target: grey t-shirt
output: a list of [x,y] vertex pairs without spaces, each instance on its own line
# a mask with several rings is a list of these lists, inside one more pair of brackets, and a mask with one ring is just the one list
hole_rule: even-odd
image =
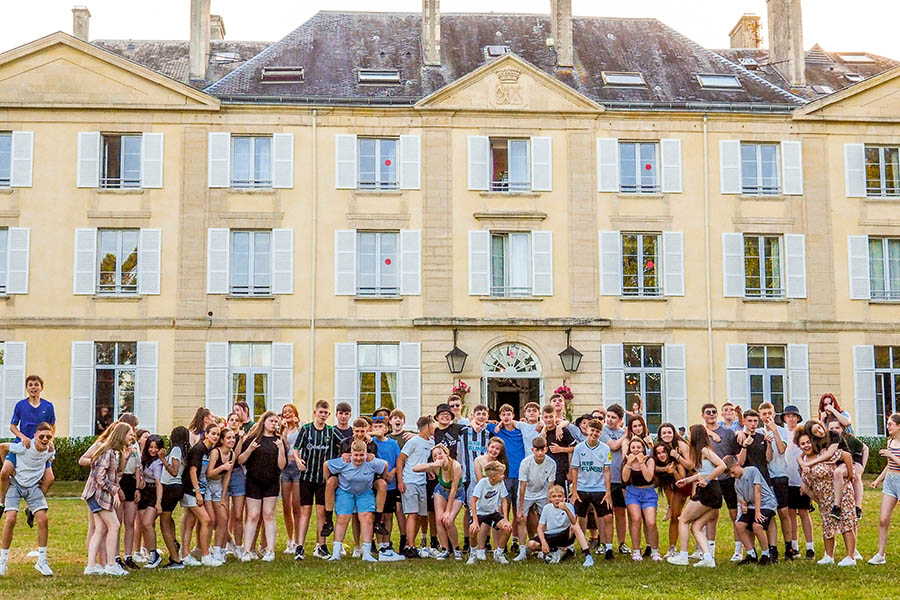
[[160,478],[161,485],[166,485],[181,484],[182,480],[182,476],[184,469],[184,459],[182,455],[181,447],[175,446],[169,452],[167,456],[167,461],[170,465],[176,460],[180,461],[177,474],[173,476],[164,466]]
[[412,471],[412,467],[418,465],[429,462],[431,450],[434,445],[434,441],[424,439],[419,435],[415,435],[402,446],[401,454],[407,456],[402,475],[404,484],[425,484],[427,477],[425,472],[417,473]]
[[755,467],[744,467],[743,475],[739,478],[735,479],[735,490],[739,499],[747,503],[749,508],[754,508],[754,486],[758,484],[761,489],[761,509],[771,510],[773,511],[777,510],[777,501],[771,488],[759,470]]
[[41,451],[37,451],[34,441],[27,450],[24,445],[20,443],[11,444],[8,451],[16,456],[16,466],[13,478],[21,487],[28,488],[37,484],[41,479],[45,471],[47,463],[55,456],[55,452],[49,450]]
[[[778,446],[776,441],[773,436],[771,443],[773,454],[773,458],[768,464],[768,470],[770,478],[783,477],[787,477],[787,447],[784,453],[779,453]],[[780,437],[782,441],[787,446],[790,442],[786,428],[776,425]],[[769,433],[764,428],[763,433]]]
[[503,480],[494,485],[490,484],[489,477],[483,477],[476,485],[472,493],[473,497],[478,498],[476,510],[479,516],[484,516],[500,512],[502,498],[508,497],[508,493]]
[[[567,531],[572,524],[566,511],[559,509],[548,503],[542,510],[539,520],[539,524],[545,525],[545,535],[553,535]],[[566,505],[573,515],[575,514],[573,505],[567,502]]]
[[[720,437],[720,441],[716,442],[710,437],[710,441],[717,456],[724,459],[727,455],[737,455],[740,449],[737,443],[736,436],[734,431],[723,426],[717,426],[719,427],[712,431]],[[716,479],[721,480],[730,478],[727,471]]]
[[[611,483],[616,484],[622,483],[622,462],[623,464],[622,447],[617,450],[611,450],[612,461],[611,464]],[[607,443],[611,440],[618,440],[624,436],[625,429],[612,429],[604,424],[600,437],[600,441]]]
[[519,482],[526,482],[525,495],[525,500],[547,500],[549,485],[555,481],[556,473],[556,462],[547,455],[541,464],[537,463],[533,454],[524,459],[521,463],[519,470]]

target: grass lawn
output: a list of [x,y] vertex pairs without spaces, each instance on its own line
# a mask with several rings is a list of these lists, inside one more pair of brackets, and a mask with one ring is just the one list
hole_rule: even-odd
[[[35,571],[25,554],[36,546],[36,530],[29,530],[20,520],[10,554],[9,574],[0,580],[0,599],[9,600],[44,598],[50,599],[117,598],[140,600],[187,599],[324,598],[522,598],[561,599],[604,598],[725,598],[732,599],[799,598],[884,598],[898,595],[895,563],[900,555],[900,532],[894,532],[888,548],[889,566],[874,567],[861,563],[856,568],[818,567],[811,561],[782,562],[770,567],[736,567],[728,562],[734,543],[726,515],[720,521],[717,569],[702,570],[648,562],[635,563],[619,554],[611,565],[601,560],[592,570],[580,567],[580,560],[551,566],[530,558],[526,564],[497,565],[489,561],[470,568],[463,563],[426,560],[370,565],[349,558],[335,565],[311,557],[308,544],[306,561],[298,563],[282,553],[285,539],[280,530],[275,563],[236,563],[231,558],[226,566],[215,569],[196,567],[180,571],[144,570],[122,578],[82,576],[85,560],[86,507],[82,501],[64,496],[77,496],[83,484],[76,482],[56,482],[51,499],[49,561],[56,575],[46,579]],[[867,560],[876,549],[878,510],[882,493],[867,488],[859,548]],[[822,554],[819,512],[813,514],[818,556]],[[843,545],[838,541],[837,558],[842,557]]]

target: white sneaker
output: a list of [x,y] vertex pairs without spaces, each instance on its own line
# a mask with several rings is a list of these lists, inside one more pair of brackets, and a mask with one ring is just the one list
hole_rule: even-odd
[[469,558],[466,562],[467,565],[475,565],[478,560],[477,555],[477,551],[473,549],[470,554]]
[[527,558],[527,551],[520,551],[520,553],[512,560],[515,562],[521,562],[526,560]]
[[637,562],[643,561],[643,558],[640,551],[638,550],[634,550],[631,555],[631,559],[634,561],[639,561]]
[[1,563],[0,561],[0,576],[5,576],[8,570],[8,564],[6,561],[2,561]]
[[28,552],[26,556],[26,557],[31,558],[37,558],[41,555],[40,554],[38,550],[33,550],[29,552]]
[[550,560],[550,564],[558,564],[561,560],[563,553],[562,549],[557,549],[550,553],[551,558]]
[[368,554],[362,554],[361,558],[363,562],[370,562],[374,563],[379,561],[370,553]]
[[678,554],[678,550],[673,546],[671,546],[665,555],[665,559],[670,557],[675,556]]
[[129,574],[129,572],[123,568],[117,563],[112,564],[108,565],[103,568],[103,573],[107,575],[116,576],[125,576]]
[[660,562],[663,560],[663,556],[658,551],[653,551],[651,555],[651,559],[655,562]]
[[200,565],[207,567],[218,567],[223,565],[224,563],[220,561],[212,554],[207,554],[201,558]]
[[397,553],[392,549],[387,549],[379,552],[378,559],[381,562],[395,562],[402,561],[406,560],[406,557],[402,555]]
[[495,549],[493,553],[494,561],[500,564],[509,564],[509,562],[505,556],[503,549]]
[[[47,561],[45,560],[38,560],[35,564],[35,569],[44,576],[52,576],[53,573]],[[0,569],[0,575],[5,573],[5,565],[4,563]]]
[[694,563],[693,567],[708,568],[712,568],[716,567],[715,559],[703,559],[698,562]]
[[595,563],[594,560],[593,556],[589,553],[585,556],[585,559],[582,565],[584,567],[593,567]]
[[818,561],[817,562],[818,565],[832,565],[835,563],[834,558],[826,554],[823,558]]
[[287,542],[286,547],[283,553],[289,555],[293,555],[296,549],[296,545],[294,541],[292,540],[291,540]]
[[104,574],[104,570],[102,566],[96,565],[93,567],[86,566],[82,574],[87,575],[100,575]]
[[858,549],[856,549],[853,557],[855,561],[863,560],[864,558],[861,554]]
[[248,553],[241,553],[241,555],[239,559],[241,562],[246,562],[244,563],[250,562],[254,559],[251,553],[247,552]]
[[275,555],[274,551],[268,551],[262,556],[261,560],[264,562],[273,562],[275,559]]
[[850,556],[846,556],[845,558],[840,561],[837,565],[839,567],[843,567],[856,566],[857,562],[854,558]]
[[463,555],[461,550],[457,549],[458,550],[454,550],[453,557],[455,560],[460,561],[463,559]]
[[193,567],[202,565],[200,561],[199,561],[190,554],[181,559],[185,566],[191,566]]
[[354,547],[353,553],[352,554],[352,558],[359,558],[361,555],[361,549],[358,547]]
[[226,543],[225,551],[226,555],[235,555],[236,549],[235,545],[230,541]]
[[690,565],[688,557],[683,557],[680,553],[673,556],[671,556],[666,559],[669,564],[680,566],[686,566]]
[[730,562],[736,563],[741,561],[744,557],[742,552],[735,552],[730,559]]
[[141,548],[140,552],[137,552],[132,555],[132,559],[139,564],[144,564],[148,562],[148,552],[145,548]]
[[882,565],[886,564],[886,557],[881,554],[877,554],[867,561],[869,565]]

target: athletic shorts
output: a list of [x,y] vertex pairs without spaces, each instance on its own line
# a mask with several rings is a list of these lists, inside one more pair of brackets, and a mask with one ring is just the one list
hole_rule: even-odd
[[654,486],[642,487],[628,485],[625,491],[625,499],[626,505],[639,505],[641,510],[648,508],[658,508],[658,495]]
[[[566,548],[574,543],[574,536],[571,527],[564,531],[552,534],[545,534],[545,538],[551,552],[557,549]],[[541,539],[537,536],[535,536],[530,539],[540,544]]]
[[120,476],[119,484],[125,498],[125,502],[134,502],[136,489],[136,478],[134,474],[124,474]]
[[435,490],[438,485],[437,479],[435,478],[433,479],[426,479],[425,489],[426,491],[426,505],[428,513],[434,513],[434,502],[433,498]]
[[417,514],[420,516],[427,516],[428,512],[426,483],[420,484],[406,484],[406,491],[401,494],[402,509],[404,514],[408,515],[413,514]]
[[625,508],[628,503],[626,499],[626,489],[629,485],[622,483],[611,483],[611,497],[614,508]]
[[723,500],[729,510],[736,510],[738,507],[738,503],[733,478],[729,477],[724,479],[717,479],[719,486],[722,499],[717,506],[712,508],[720,508]]
[[[718,480],[713,480],[708,482],[705,487],[697,486],[693,495],[690,500],[696,501],[709,508],[716,509],[720,509],[723,501],[723,495],[722,488]],[[731,489],[734,493],[733,479],[730,479],[731,483]]]
[[535,510],[539,515],[548,502],[546,496],[538,499],[530,499],[526,498],[522,500],[522,512],[526,519],[531,510]]
[[231,477],[229,482],[228,495],[232,497],[241,497],[246,495],[246,476],[243,466],[235,465],[231,473]]
[[149,508],[155,507],[157,497],[156,486],[156,482],[145,481],[145,486],[141,491],[140,498],[137,504],[138,510],[143,510]]
[[580,518],[587,517],[589,508],[593,507],[597,518],[600,519],[612,513],[612,509],[602,500],[607,492],[588,492],[578,491],[579,500],[575,504],[576,516]]
[[182,484],[172,484],[170,485],[163,485],[163,489],[161,503],[162,512],[172,512],[182,498]]
[[519,479],[505,478],[504,483],[508,495],[507,499],[514,512],[517,509],[518,503],[517,499],[519,487]]
[[396,510],[396,506],[399,501],[400,503],[400,495],[398,490],[395,488],[386,490],[385,503],[383,511],[383,514],[394,514]]
[[280,481],[289,483],[300,482],[300,471],[295,461],[289,460],[280,475]]
[[277,478],[270,481],[257,481],[248,477],[246,481],[246,497],[258,500],[261,500],[265,498],[278,497],[280,490],[280,484]]
[[325,493],[326,483],[320,483],[306,482],[300,481],[300,502],[301,506],[311,506],[314,504],[325,507]]
[[22,487],[12,478],[9,479],[9,487],[6,494],[4,506],[4,512],[18,512],[21,499],[24,500],[28,509],[34,513],[43,510],[48,510],[48,505],[45,497],[40,488],[40,481],[31,487]]
[[479,524],[484,525],[488,525],[492,528],[496,529],[497,524],[505,518],[498,512],[494,512],[484,515],[478,515]]
[[[751,530],[754,524],[755,524],[756,510],[751,508],[747,513],[741,515],[737,520],[737,521],[746,525]],[[761,512],[765,520],[760,524],[763,530],[767,530],[771,521],[775,515],[775,511],[767,509],[762,509]]]
[[788,478],[786,477],[775,477],[771,478],[771,486],[775,495],[778,509],[787,508],[789,505],[789,491]]
[[370,489],[360,494],[353,494],[341,489],[337,489],[335,497],[335,513],[338,515],[350,515],[358,513],[370,513],[375,511],[375,493]]
[[892,473],[888,473],[883,482],[883,495],[887,495],[900,500],[900,474]]
[[802,493],[800,486],[789,486],[788,491],[788,508],[792,510],[810,510],[812,507],[812,503],[810,497]]
[[207,480],[206,489],[204,493],[204,500],[211,502],[221,502],[223,498],[223,482],[221,478],[217,480]]
[[[449,502],[450,500],[449,492],[450,490],[441,485],[437,485],[434,491],[434,495],[440,495],[445,501]],[[465,503],[466,499],[465,491],[463,487],[458,487],[455,494],[454,499],[460,501],[461,503]]]

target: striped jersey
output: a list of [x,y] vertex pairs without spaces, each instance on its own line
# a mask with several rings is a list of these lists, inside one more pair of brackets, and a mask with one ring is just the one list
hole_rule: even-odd
[[324,462],[338,456],[341,437],[332,426],[326,425],[320,430],[311,422],[301,427],[294,446],[301,458],[306,463],[306,470],[300,473],[300,480],[305,482],[321,484],[325,483],[323,468]]
[[470,425],[465,427],[459,435],[458,451],[458,458],[463,470],[463,481],[467,483],[476,482],[475,469],[475,459],[485,454],[487,450],[488,441],[492,436],[487,426],[477,433]]

